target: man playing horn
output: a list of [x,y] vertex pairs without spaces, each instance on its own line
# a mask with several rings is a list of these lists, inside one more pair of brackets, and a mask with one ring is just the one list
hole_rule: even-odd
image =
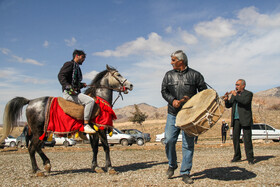
[[[249,91],[245,90],[246,83],[244,79],[239,79],[236,83],[236,89],[228,93],[228,92],[224,95],[225,105],[228,108],[232,108],[231,117],[231,127],[233,127],[233,136],[234,152],[234,156],[231,162],[237,162],[241,161],[240,141],[240,137],[241,129],[243,129],[243,136],[245,148],[246,155],[248,162],[250,165],[254,164],[254,158],[252,140],[251,136],[252,136],[251,126],[253,125],[252,110],[251,106],[253,95],[253,93]],[[231,95],[231,97],[228,96]]]
[[[169,179],[174,175],[174,171],[178,168],[177,162],[176,147],[176,143],[181,129],[175,126],[176,118],[177,113],[179,112],[185,102],[199,91],[199,92],[207,88],[203,76],[199,72],[192,69],[188,67],[188,60],[186,54],[182,50],[178,50],[171,54],[171,65],[173,66],[173,70],[168,71],[165,75],[162,83],[162,87],[161,92],[163,97],[168,103],[168,114],[165,129],[165,147],[166,155],[169,161],[169,167],[166,174]],[[180,173],[182,175],[182,179],[185,183],[189,184],[194,183],[190,176],[190,172],[192,167],[192,161],[194,150],[194,137],[190,137],[184,132],[182,132],[182,150],[183,158],[181,166]]]
[[94,107],[95,102],[94,99],[89,96],[82,93],[81,93],[80,89],[86,87],[86,83],[81,83],[83,76],[82,78],[82,73],[80,68],[79,65],[82,65],[86,57],[86,54],[81,50],[74,50],[73,55],[73,59],[70,61],[66,62],[60,70],[58,77],[59,81],[62,86],[63,98],[67,100],[72,101],[78,104],[84,105],[84,132],[87,133],[94,133],[96,132],[89,124],[91,117],[92,111]]

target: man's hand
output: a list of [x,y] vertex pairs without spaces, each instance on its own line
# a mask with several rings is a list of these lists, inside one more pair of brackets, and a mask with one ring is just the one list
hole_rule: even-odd
[[182,103],[186,103],[190,98],[188,96],[184,96],[181,100],[175,100],[177,99],[173,100],[173,103],[172,104],[174,108],[179,108],[181,104]]
[[74,90],[71,85],[68,85],[65,87],[68,94],[72,96],[74,95],[78,95],[77,94]]
[[80,83],[79,86],[80,89],[83,88],[87,87],[87,84],[85,83]]
[[237,94],[236,90],[232,90],[231,93],[232,95],[236,96]]
[[174,108],[179,108],[180,106],[180,101],[175,99],[175,101],[174,99],[172,104]]
[[229,99],[229,94],[231,93],[227,92],[226,92],[223,97],[223,100],[226,101]]

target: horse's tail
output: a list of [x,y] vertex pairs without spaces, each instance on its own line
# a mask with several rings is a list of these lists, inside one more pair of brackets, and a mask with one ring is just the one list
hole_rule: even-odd
[[19,117],[20,117],[22,113],[22,109],[24,106],[25,105],[29,103],[29,100],[25,98],[21,97],[16,97],[8,102],[5,107],[3,118],[3,135],[0,140],[1,143],[12,131],[15,126],[17,126],[18,121],[17,121]]

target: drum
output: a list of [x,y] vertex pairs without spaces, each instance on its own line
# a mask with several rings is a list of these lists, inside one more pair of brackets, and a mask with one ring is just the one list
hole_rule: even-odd
[[180,127],[184,132],[190,136],[197,136],[207,131],[214,126],[216,122],[220,119],[224,111],[224,105],[222,99],[218,95],[215,90],[211,89],[207,89],[198,93],[185,103],[182,108],[177,115],[176,120],[176,126]]

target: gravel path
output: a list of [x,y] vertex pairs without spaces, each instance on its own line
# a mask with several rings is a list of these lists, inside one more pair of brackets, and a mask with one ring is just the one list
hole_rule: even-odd
[[[91,172],[90,168],[92,153],[88,144],[78,144],[77,146],[67,148],[61,147],[44,149],[52,164],[52,172],[44,177],[35,177],[31,172],[31,166],[29,156],[26,149],[20,150],[6,148],[0,151],[0,186],[71,186],[128,186],[185,186],[179,175],[179,168],[175,172],[173,179],[167,179],[165,173],[168,166],[163,147],[161,144],[150,143],[142,147],[135,145],[129,147],[115,146],[111,148],[111,158],[113,166],[120,173],[116,175],[110,175],[107,173],[95,173]],[[231,143],[224,144],[214,143],[203,143],[196,145],[194,157],[194,162],[191,175],[194,180],[193,186],[280,186],[280,143],[254,143],[255,158],[257,163],[253,166],[249,165],[246,160],[238,163],[231,163],[233,147]],[[104,167],[104,153],[101,147],[98,158],[100,167]],[[181,161],[181,154],[180,143],[178,143],[177,153],[178,161]],[[43,169],[41,159],[37,156],[38,165]],[[244,149],[242,146],[242,155],[245,160]]]

